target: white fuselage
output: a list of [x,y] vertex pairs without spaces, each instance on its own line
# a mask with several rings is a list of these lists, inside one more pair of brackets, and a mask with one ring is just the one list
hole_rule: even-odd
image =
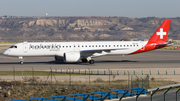
[[[92,57],[111,54],[122,54],[124,55],[129,54],[141,48],[147,44],[147,41],[94,41],[90,42],[29,42],[19,43],[12,46],[18,46],[15,48],[9,48],[3,53],[4,55],[13,56],[62,56],[63,58],[63,54],[66,52],[76,52],[96,50],[98,51],[101,50],[110,50],[112,51],[107,51],[97,52],[93,54],[92,53]],[[89,54],[89,52],[86,53]],[[113,49],[115,50],[112,50]]]

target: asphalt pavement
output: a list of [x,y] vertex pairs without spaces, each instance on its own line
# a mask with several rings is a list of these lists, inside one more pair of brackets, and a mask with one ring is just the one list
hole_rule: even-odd
[[179,68],[180,66],[180,50],[165,50],[159,49],[161,50],[156,50],[143,53],[136,54],[132,55],[124,55],[126,56],[119,55],[105,56],[94,58],[95,62],[95,64],[83,63],[70,63],[58,62],[54,61],[54,57],[24,57],[24,63],[23,65],[19,64],[19,59],[16,57],[11,57],[3,56],[1,53],[0,58],[0,69],[1,71],[6,70],[11,70],[13,66],[21,70],[25,69],[26,70],[30,70],[32,66],[37,70],[48,70],[49,68],[50,67],[54,69],[65,69],[69,68],[74,69],[88,69],[86,68],[95,69],[135,69],[140,68],[138,69],[149,68]]

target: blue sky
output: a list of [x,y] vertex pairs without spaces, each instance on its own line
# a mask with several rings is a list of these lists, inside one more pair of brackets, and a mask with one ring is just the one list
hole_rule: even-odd
[[45,16],[46,13],[48,13],[48,16],[118,16],[134,18],[149,17],[180,17],[180,0],[0,0],[0,16],[6,15],[19,16]]

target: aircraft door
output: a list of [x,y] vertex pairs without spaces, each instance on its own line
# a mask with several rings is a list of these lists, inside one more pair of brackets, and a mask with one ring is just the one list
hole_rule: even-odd
[[27,53],[28,49],[28,46],[26,41],[25,43],[24,41],[23,46],[24,53]]
[[142,51],[146,50],[145,49],[144,45],[145,47],[144,41],[142,41],[140,42],[141,50]]
[[73,50],[76,51],[78,50],[79,44],[74,44],[73,46]]

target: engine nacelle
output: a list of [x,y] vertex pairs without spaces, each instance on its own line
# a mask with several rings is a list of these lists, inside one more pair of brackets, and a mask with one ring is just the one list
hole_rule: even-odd
[[79,62],[80,60],[80,53],[78,52],[66,52],[65,54],[64,52],[64,56],[63,59],[64,57],[64,62]]

